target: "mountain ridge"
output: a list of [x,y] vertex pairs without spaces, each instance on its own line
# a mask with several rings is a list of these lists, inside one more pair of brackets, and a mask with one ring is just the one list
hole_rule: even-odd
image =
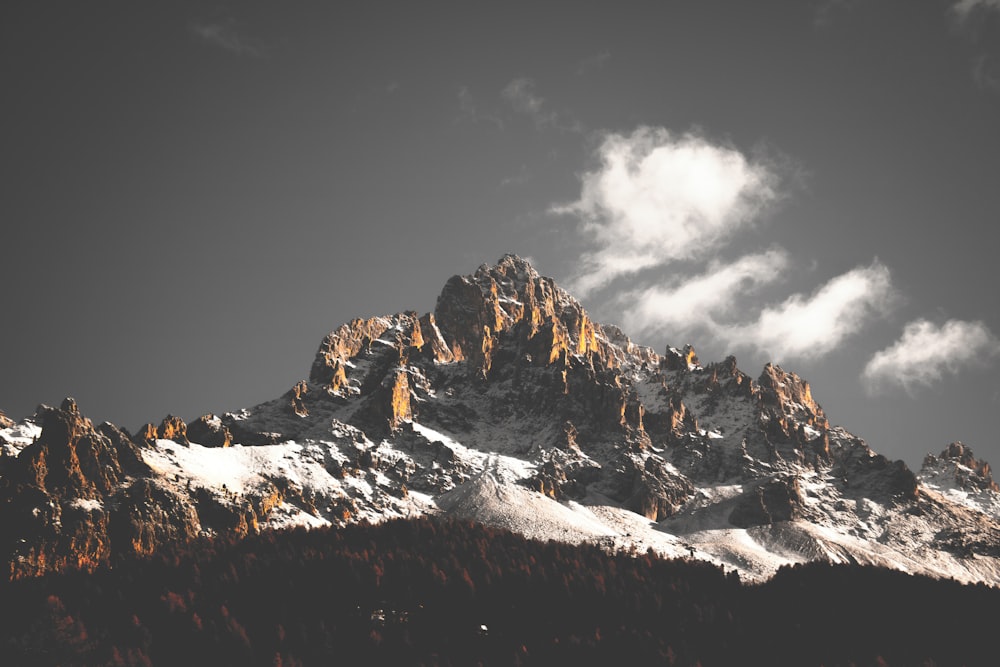
[[306,378],[272,401],[225,415],[206,415],[188,423],[172,415],[131,435],[112,424],[92,425],[69,398],[60,408],[41,407],[31,419],[0,422],[0,552],[13,578],[69,567],[94,567],[125,555],[146,553],[165,542],[215,534],[240,535],[293,525],[314,526],[440,513],[470,518],[538,537],[702,558],[736,570],[748,578],[767,578],[782,564],[819,560],[868,563],[966,580],[1000,584],[1000,495],[989,468],[960,443],[952,443],[915,473],[900,461],[889,461],[842,427],[831,425],[806,380],[768,363],[756,379],[739,370],[735,357],[702,365],[691,345],[658,352],[633,343],[618,327],[594,322],[577,300],[518,256],[506,254],[496,263],[447,280],[432,313],[409,312],[348,322],[324,336]]

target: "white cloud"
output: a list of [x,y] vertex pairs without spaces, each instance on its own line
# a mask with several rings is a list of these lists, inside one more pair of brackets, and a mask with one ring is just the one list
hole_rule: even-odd
[[[581,298],[609,286],[610,301],[621,309],[626,330],[647,335],[660,329],[671,338],[699,333],[731,349],[752,348],[780,362],[794,358],[818,358],[831,352],[892,306],[894,294],[888,269],[877,260],[831,279],[811,293],[795,293],[779,303],[763,305],[757,294],[762,287],[778,282],[792,263],[789,253],[779,247],[730,262],[707,261],[735,238],[735,232],[751,227],[763,211],[780,197],[777,173],[770,163],[754,161],[736,149],[694,134],[674,135],[664,128],[639,127],[630,134],[608,133],[595,152],[599,165],[581,176],[581,193],[577,201],[551,207],[551,213],[575,216],[587,247],[579,262],[581,268],[568,282],[570,291]],[[651,269],[708,262],[698,275],[679,275],[663,284],[622,287],[621,278]]]
[[737,298],[746,296],[756,288],[777,281],[791,260],[783,249],[776,248],[763,253],[748,255],[728,264],[711,263],[705,273],[665,286],[655,285],[639,291],[623,294],[619,300],[626,304],[623,323],[629,332],[642,333],[664,330],[670,338],[677,339],[699,329],[717,338],[725,327],[718,322],[732,311]]
[[830,280],[809,296],[794,294],[778,305],[763,308],[754,322],[732,322],[732,315],[741,299],[748,299],[757,288],[778,281],[791,262],[785,250],[778,248],[764,253],[749,255],[729,264],[711,263],[707,272],[665,287],[655,286],[621,295],[619,301],[625,303],[624,320],[626,330],[647,333],[662,328],[670,339],[687,338],[691,333],[699,332],[731,349],[752,348],[767,353],[771,359],[781,362],[793,358],[815,358],[827,354],[864,327],[872,319],[891,305],[893,293],[888,269],[876,260],[871,266],[857,268]]
[[762,310],[756,322],[725,327],[718,332],[734,347],[753,346],[778,362],[791,358],[817,358],[830,352],[891,305],[894,293],[888,269],[877,260],[867,267],[859,267],[830,280],[807,298],[801,294],[792,295],[778,306],[767,307]]
[[960,21],[964,21],[976,12],[981,11],[993,10],[1000,11],[1000,0],[960,0],[952,6],[952,10],[957,16]]
[[252,43],[250,39],[239,31],[234,20],[228,20],[220,22],[197,22],[190,25],[189,29],[191,33],[207,44],[217,47],[238,55],[252,56],[256,57],[262,55],[260,49]]
[[601,165],[595,170],[583,174],[581,194],[577,201],[551,207],[550,212],[578,217],[583,235],[596,247],[582,256],[582,270],[570,280],[571,288],[582,297],[619,277],[677,260],[702,257],[718,247],[733,231],[747,225],[766,205],[777,199],[777,177],[763,164],[752,162],[736,149],[714,143],[693,134],[675,136],[662,127],[639,127],[628,135],[613,133],[605,135],[596,153]]
[[925,319],[918,319],[907,324],[900,339],[888,347],[876,353],[868,362],[862,374],[863,379],[869,392],[873,392],[883,385],[899,385],[909,393],[919,386],[928,386],[940,380],[947,374],[954,374],[983,358],[989,358],[1000,354],[1000,340],[980,321],[950,320],[940,327]]

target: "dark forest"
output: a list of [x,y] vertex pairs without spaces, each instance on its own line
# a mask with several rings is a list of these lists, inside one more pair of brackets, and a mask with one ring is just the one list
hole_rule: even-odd
[[8,665],[318,665],[345,664],[441,665],[573,664],[578,665],[977,665],[996,664],[993,610],[1000,609],[1000,590],[855,565],[810,564],[782,569],[767,583],[751,585],[707,562],[659,559],[652,554],[609,554],[599,548],[538,541],[464,521],[423,519],[343,528],[264,533],[238,542],[203,541],[145,559],[129,559],[92,573],[70,571],[0,584],[0,651]]

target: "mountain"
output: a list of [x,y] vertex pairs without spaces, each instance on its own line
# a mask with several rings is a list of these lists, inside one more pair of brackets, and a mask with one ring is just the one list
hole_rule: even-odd
[[307,378],[273,401],[225,415],[206,415],[189,423],[171,415],[132,434],[108,422],[95,427],[69,398],[58,408],[43,406],[23,421],[0,420],[0,555],[9,577],[18,578],[70,567],[86,569],[205,536],[236,537],[293,526],[312,527],[441,514],[465,518],[539,538],[594,543],[609,549],[711,560],[752,580],[770,577],[781,565],[811,561],[869,564],[964,581],[1000,584],[1000,493],[988,466],[961,443],[952,443],[915,473],[900,461],[889,461],[842,427],[831,426],[806,380],[769,363],[755,379],[740,370],[734,357],[702,365],[691,346],[658,352],[633,344],[620,329],[592,321],[578,301],[519,257],[506,255],[493,265],[447,280],[432,314],[409,312],[346,323],[323,338]]

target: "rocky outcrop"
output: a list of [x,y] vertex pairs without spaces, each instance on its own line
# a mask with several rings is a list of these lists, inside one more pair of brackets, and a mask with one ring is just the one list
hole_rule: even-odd
[[800,517],[803,503],[797,478],[779,478],[756,483],[742,495],[729,516],[729,523],[741,528],[771,524],[783,521],[791,521]]
[[116,508],[109,518],[109,535],[113,553],[128,553],[145,556],[166,545],[185,544],[201,535],[201,521],[193,504],[185,497],[171,491],[149,478],[138,478],[115,495]]
[[442,334],[456,360],[466,359],[474,371],[485,378],[491,369],[494,351],[508,333],[514,332],[522,345],[528,345],[532,361],[547,364],[565,363],[567,356],[575,355],[587,357],[595,367],[612,368],[620,364],[621,349],[612,344],[601,327],[592,321],[579,303],[548,278],[540,276],[526,261],[514,255],[504,255],[495,266],[482,265],[472,276],[454,276],[449,279],[437,300],[435,319]]
[[662,361],[663,368],[668,371],[687,371],[695,369],[699,366],[699,360],[692,345],[688,344],[681,350],[674,348],[668,347]]
[[822,409],[813,399],[809,383],[793,373],[789,373],[774,365],[768,363],[757,380],[758,391],[759,421],[770,442],[777,446],[776,450],[780,455],[797,459],[802,462],[814,463],[819,459],[829,459],[829,423]]
[[169,440],[188,446],[190,442],[187,436],[187,426],[182,418],[171,415],[167,415],[161,422],[156,432],[158,439]]
[[[8,576],[17,577],[70,567],[88,569],[107,563],[117,554],[136,553],[135,545],[142,542],[118,536],[142,533],[142,515],[130,516],[135,505],[128,502],[135,478],[150,473],[132,439],[114,425],[106,423],[95,429],[91,421],[81,415],[75,401],[67,398],[59,408],[45,408],[41,411],[42,431],[37,441],[26,447],[10,466],[0,482],[0,546]],[[142,512],[160,514],[161,525],[145,530],[170,532],[171,540],[181,535],[192,537],[197,533],[197,521],[158,506],[151,496],[142,505]],[[174,500],[161,493],[158,499],[174,505]]]
[[358,355],[363,350],[370,350],[373,343],[395,324],[392,318],[377,317],[366,320],[355,319],[327,335],[322,342],[313,364],[309,380],[314,383],[327,386],[331,392],[344,392],[347,388],[347,371],[349,360]]
[[153,446],[158,437],[157,428],[153,423],[146,423],[137,431],[133,437],[133,441],[140,446]]
[[661,362],[660,357],[650,348],[634,344],[628,336],[618,327],[614,325],[605,324],[600,326],[600,332],[608,344],[606,348],[614,360],[609,364],[618,367],[630,363],[638,363],[643,368],[649,369],[656,368]]
[[918,481],[916,476],[902,460],[893,461],[872,451],[864,441],[851,435],[839,427],[834,429],[831,450],[833,463],[829,470],[830,476],[840,480],[845,495],[863,495],[883,502],[912,501],[918,499]]
[[957,487],[969,491],[980,491],[987,490],[1000,493],[1000,487],[993,479],[989,463],[976,459],[971,449],[967,446],[960,442],[952,442],[944,449],[939,456],[927,455],[923,463],[922,472],[933,469],[939,469],[938,474],[947,474],[952,478]]
[[233,442],[232,433],[219,417],[213,414],[208,414],[200,417],[187,424],[187,437],[194,442],[209,447],[230,447]]
[[662,460],[650,457],[646,459],[641,469],[636,470],[631,494],[625,502],[625,507],[656,523],[674,515],[678,510],[694,493],[694,487],[691,481],[685,477],[669,470]]
[[305,402],[305,398],[308,391],[308,385],[306,381],[302,380],[295,385],[287,394],[289,402],[289,407],[292,413],[300,417],[307,417],[309,412]]
[[410,385],[408,379],[408,375],[405,370],[399,369],[392,374],[391,379],[387,382],[386,387],[389,398],[388,419],[391,428],[397,428],[402,422],[413,419],[410,397]]
[[826,431],[830,426],[822,409],[813,399],[809,383],[793,373],[789,373],[774,365],[767,364],[758,379],[760,405],[763,414],[775,424],[787,438],[793,437],[794,430],[789,425],[792,421]]
[[741,371],[737,366],[737,361],[734,356],[730,356],[721,362],[708,364],[705,368],[701,378],[695,381],[693,386],[696,392],[705,393],[711,396],[717,396],[724,393],[729,395],[748,399],[752,398],[757,390],[751,377]]
[[[114,444],[95,430],[91,421],[81,416],[74,400],[66,398],[59,409],[46,409],[42,416],[42,434],[38,441],[25,448],[10,471],[8,478],[13,485],[34,487],[44,492],[84,499],[94,499],[108,495],[120,484],[125,474],[119,462],[119,457]],[[131,450],[132,444],[126,437],[117,442],[120,447]],[[128,451],[129,457],[133,460],[139,458],[134,451]]]
[[421,343],[418,347],[426,356],[436,363],[449,363],[455,361],[455,357],[444,338],[437,324],[434,314],[428,313],[421,317],[418,321]]
[[[107,421],[97,427],[81,414],[74,400],[66,399],[59,408],[41,407],[37,416],[42,426],[40,436],[7,465],[0,482],[0,557],[7,577],[31,576],[68,568],[89,570],[107,564],[124,555],[148,555],[163,545],[183,543],[202,535],[205,525],[196,496],[180,490],[149,467],[132,436]],[[213,505],[211,516],[215,533],[240,535],[259,529],[259,520],[275,507],[274,499],[264,493],[240,501]],[[223,447],[229,433],[218,417],[208,415],[191,423],[199,439]],[[187,432],[173,416],[164,420],[163,431],[148,431],[135,438],[147,448],[162,434],[175,441]]]

